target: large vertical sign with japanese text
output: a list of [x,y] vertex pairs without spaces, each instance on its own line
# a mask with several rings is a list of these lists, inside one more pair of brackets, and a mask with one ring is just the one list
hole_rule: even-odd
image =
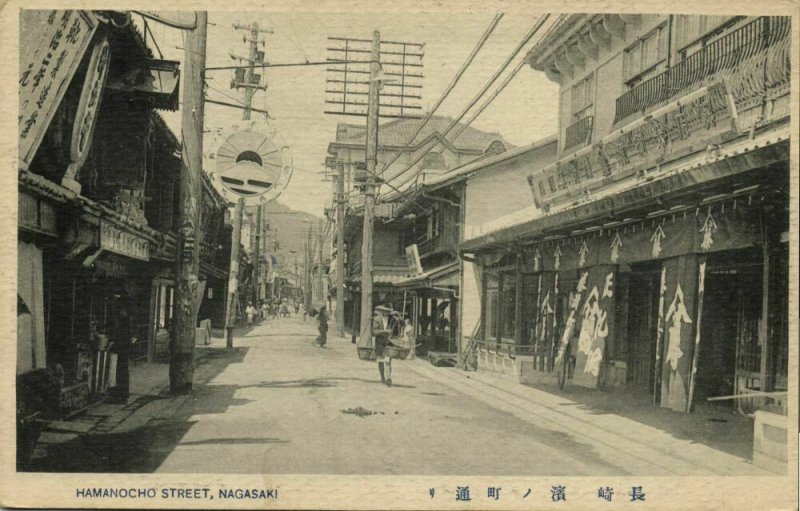
[[409,275],[412,276],[420,275],[423,272],[419,254],[417,244],[412,244],[404,248],[408,267]]
[[18,126],[19,130],[19,168],[27,169],[84,54],[99,23],[91,12],[72,10],[22,10],[20,16],[20,61]]
[[686,411],[687,406],[695,340],[695,330],[697,323],[698,287],[698,256],[694,254],[665,259],[663,265],[665,277],[664,306],[661,319],[663,327],[661,343],[661,406],[677,411]]
[[577,344],[573,349],[576,364],[573,378],[575,384],[595,389],[598,385],[605,351],[606,340],[613,331],[613,325],[615,306],[614,302],[615,278],[615,266],[607,265],[599,265],[582,272],[576,291],[580,298],[577,302],[578,308],[574,311],[577,318],[576,323]]

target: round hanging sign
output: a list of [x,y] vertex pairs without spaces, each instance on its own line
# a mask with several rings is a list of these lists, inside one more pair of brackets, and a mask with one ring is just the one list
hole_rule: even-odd
[[226,134],[219,132],[209,147],[217,150],[207,155],[205,168],[219,193],[231,202],[236,202],[243,197],[247,205],[263,204],[278,197],[288,183],[292,173],[292,160],[289,148],[278,141],[275,137],[268,134],[269,128],[258,127],[254,123],[242,128],[238,126]]

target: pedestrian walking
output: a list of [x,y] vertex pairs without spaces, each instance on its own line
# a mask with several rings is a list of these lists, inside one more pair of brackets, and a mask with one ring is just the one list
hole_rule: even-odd
[[129,362],[133,344],[137,343],[137,338],[132,335],[132,321],[127,306],[125,295],[115,295],[114,300],[116,307],[116,313],[112,323],[110,351],[117,354],[116,373],[116,385],[110,390],[113,400],[120,403],[127,403],[130,393]]
[[268,306],[267,301],[262,301],[261,308],[261,314],[263,319],[266,320],[268,319]]
[[409,359],[414,359],[415,357],[416,342],[414,330],[414,326],[412,322],[409,318],[405,318],[401,320],[401,337],[403,341],[404,346],[410,350],[409,355]]
[[387,348],[391,332],[391,328],[389,324],[389,316],[391,309],[384,306],[380,305],[375,308],[372,323],[372,332],[374,337],[375,353],[381,380],[381,383],[392,386],[392,372],[391,357],[388,356]]
[[320,347],[324,347],[326,343],[327,339],[328,325],[328,316],[326,308],[323,304],[319,311],[318,315],[318,319],[319,325],[318,324],[319,335],[317,338],[317,342]]
[[253,305],[252,301],[249,301],[247,306],[245,312],[247,318],[247,322],[248,326],[252,326],[256,312],[256,310]]

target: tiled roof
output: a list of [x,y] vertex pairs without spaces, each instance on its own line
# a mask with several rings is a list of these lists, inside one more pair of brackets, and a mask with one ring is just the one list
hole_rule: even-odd
[[[379,126],[378,145],[384,147],[390,146],[397,147],[405,146],[425,119],[402,119],[389,122]],[[514,147],[504,140],[501,134],[495,132],[489,133],[467,126],[454,141],[449,139],[453,134],[465,126],[461,123],[457,123],[455,127],[448,133],[447,137],[451,144],[459,149],[484,151],[494,140],[499,140],[508,148]],[[414,144],[418,145],[434,133],[442,135],[453,121],[450,117],[433,115],[414,139]],[[335,143],[355,144],[364,145],[366,138],[365,129],[361,126],[347,125],[347,131],[356,131],[355,135],[339,140]]]

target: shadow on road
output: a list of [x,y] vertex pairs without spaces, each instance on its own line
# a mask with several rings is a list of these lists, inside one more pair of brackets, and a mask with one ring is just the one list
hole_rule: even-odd
[[730,406],[719,406],[712,403],[698,402],[692,413],[680,413],[652,404],[652,396],[647,393],[622,392],[615,390],[600,391],[593,389],[586,389],[573,385],[559,391],[555,383],[545,383],[537,382],[533,387],[555,395],[560,395],[573,402],[559,404],[563,406],[573,406],[592,415],[614,414],[664,431],[676,438],[703,444],[718,450],[746,459],[752,459],[753,421],[746,417],[735,414]]
[[[167,457],[176,447],[195,422],[188,419],[197,414],[225,413],[231,406],[239,406],[251,402],[246,399],[234,399],[237,385],[207,385],[211,380],[222,372],[230,364],[241,363],[249,348],[239,347],[231,350],[223,349],[208,349],[195,359],[195,378],[191,395],[175,396],[170,395],[168,389],[163,389],[159,394],[142,396],[99,423],[91,431],[64,442],[43,445],[46,455],[33,461],[26,467],[18,467],[18,471],[25,472],[149,473],[157,470]],[[247,438],[243,439],[212,439],[188,443],[279,443],[284,441],[268,438]]]

